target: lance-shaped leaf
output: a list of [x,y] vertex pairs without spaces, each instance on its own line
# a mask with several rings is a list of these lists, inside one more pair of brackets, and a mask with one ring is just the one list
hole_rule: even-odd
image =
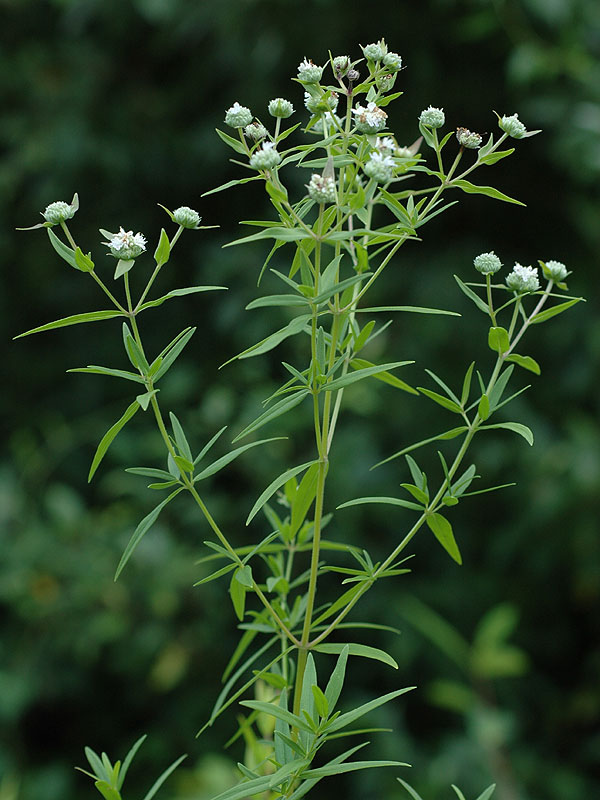
[[55,329],[88,322],[93,322],[123,316],[122,313],[116,310],[103,310],[105,311],[88,312],[74,315],[51,322],[27,331],[13,338],[16,339],[33,334]]
[[163,228],[161,232],[158,244],[154,254],[154,259],[158,267],[163,266],[169,260],[170,252],[170,242],[168,236]]
[[504,429],[512,431],[520,435],[527,441],[530,446],[532,446],[534,441],[534,437],[530,428],[523,424],[514,422],[506,422],[500,423],[480,426],[479,430]]
[[[417,390],[405,382],[393,375],[387,371],[373,373],[372,377],[394,387],[418,396]],[[371,362],[361,358],[353,358],[350,363],[351,369],[358,370],[377,366]],[[367,326],[360,334],[367,332]],[[355,348],[355,352],[358,348],[358,339]]]
[[172,365],[183,350],[197,329],[195,327],[188,328],[181,332],[169,346],[166,352],[161,353],[163,359],[159,369],[155,375],[155,382],[159,380],[168,370]]
[[449,554],[459,565],[462,564],[462,558],[453,533],[452,527],[448,520],[438,513],[435,513],[426,515],[426,523],[440,543]]
[[255,234],[235,240],[224,245],[224,247],[230,247],[271,238],[286,242],[297,241],[305,239],[313,238],[312,232],[301,228],[284,227],[279,226],[268,228]]
[[357,643],[340,644],[336,643],[325,643],[314,646],[314,648],[317,652],[332,654],[341,654],[346,648],[349,655],[357,656],[376,660],[393,667],[394,669],[398,669],[398,664],[388,653],[381,649]]
[[126,410],[122,416],[106,433],[100,442],[98,446],[91,465],[88,476],[88,482],[90,482],[94,474],[111,444],[114,439],[120,431],[135,414],[140,407],[136,399]]
[[85,373],[105,375],[121,378],[144,384],[144,379],[138,374],[122,370],[115,369],[94,365],[89,365],[84,368],[73,368],[66,371],[70,373]]
[[415,361],[401,361],[367,367],[356,370],[332,381],[325,384],[322,388],[323,391],[334,391],[371,376],[375,376],[379,373],[385,373],[402,366],[413,364]]
[[490,311],[488,306],[472,289],[462,282],[458,276],[454,274],[454,277],[460,289],[476,306],[480,310],[489,316]]
[[582,298],[575,298],[544,310],[535,315],[531,320],[531,324],[538,324],[544,322],[553,317],[565,311],[577,303],[584,299]]
[[246,306],[246,310],[251,310],[256,308],[269,307],[306,306],[309,301],[304,296],[289,294],[281,294],[279,295],[271,295],[258,298],[252,301]]
[[159,306],[169,299],[184,296],[190,294],[209,291],[222,290],[226,290],[228,287],[220,286],[196,286],[172,290],[162,297],[144,303],[139,307],[139,311],[141,311],[151,307],[155,307]]
[[163,508],[182,491],[186,487],[179,487],[149,513],[138,525],[125,549],[118,566],[115,575],[115,581],[116,581],[133,552],[145,534],[155,522]]
[[390,692],[366,703],[338,717],[327,726],[328,734],[337,731],[351,724],[364,715],[386,703],[412,690],[417,687],[412,686]]
[[202,480],[211,476],[222,469],[246,451],[255,447],[269,442],[283,439],[284,437],[272,437],[270,438],[261,440],[239,447],[217,460],[207,467],[195,477],[194,482]]
[[448,410],[458,414],[462,414],[462,409],[460,405],[452,400],[443,396],[438,393],[422,387],[417,387],[418,391],[425,395],[427,397]]
[[348,501],[338,506],[337,509],[340,509],[356,505],[373,503],[380,504],[386,504],[395,505],[411,509],[411,510],[422,511],[422,506],[418,505],[418,504],[392,497],[380,496],[370,496],[368,497],[363,497]]
[[146,794],[143,800],[152,800],[152,799],[166,780],[171,774],[188,755],[183,755],[171,764],[161,775]]
[[306,778],[319,778],[371,768],[392,767],[410,767],[409,763],[394,761],[375,760],[373,761],[358,761],[341,764],[329,764],[318,768],[306,770],[303,774]]
[[460,427],[456,427],[429,438],[408,446],[390,456],[374,465],[371,469],[374,469],[392,460],[432,442],[440,440],[450,440],[469,430],[465,425]]
[[476,185],[464,180],[455,179],[451,181],[450,186],[462,189],[465,193],[482,194],[495,199],[524,206],[527,205],[515,199],[490,186],[482,186]]
[[514,353],[513,353],[506,357],[507,361],[513,362],[525,369],[539,375],[542,373],[539,365],[531,356],[524,356]]
[[234,443],[263,426],[274,419],[286,413],[301,403],[311,392],[307,389],[302,389],[287,396],[270,407],[244,429],[233,439]]
[[259,497],[250,512],[246,521],[247,526],[253,518],[274,493],[286,483],[290,479],[311,466],[316,461],[310,461],[290,469],[285,472],[272,481]]
[[430,315],[462,316],[457,312],[434,308],[411,306],[378,306],[376,307],[362,307],[356,309],[356,313],[396,312],[406,312]]
[[274,348],[287,338],[301,332],[312,317],[308,314],[294,318],[290,323],[259,342],[230,359],[221,366],[224,366],[236,359],[248,358],[268,352]]

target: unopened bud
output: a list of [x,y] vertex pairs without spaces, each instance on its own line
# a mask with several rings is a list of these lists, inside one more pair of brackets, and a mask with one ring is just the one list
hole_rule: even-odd
[[476,257],[473,262],[476,270],[485,275],[497,273],[503,265],[497,255],[491,250],[490,252],[481,254]]
[[226,112],[225,119],[225,123],[231,127],[236,128],[245,127],[251,123],[253,116],[249,108],[242,106],[236,101]]
[[445,122],[445,115],[443,109],[430,106],[428,108],[422,111],[419,117],[419,121],[424,125],[431,128],[441,128]]
[[336,190],[334,177],[326,177],[316,173],[311,176],[309,184],[307,186],[309,197],[316,202],[320,204],[329,203],[334,203],[336,200]]
[[255,151],[250,158],[250,166],[256,169],[271,169],[278,165],[281,161],[281,155],[276,151],[274,142],[265,142],[260,149]]
[[400,70],[402,66],[402,59],[400,55],[393,52],[389,52],[384,55],[383,59],[383,63],[386,67],[392,71],[396,72]]
[[545,262],[539,262],[541,265],[545,276],[556,284],[564,281],[568,274],[568,271],[565,265],[561,262],[550,260]]
[[333,70],[336,77],[344,77],[348,72],[351,66],[350,56],[336,56],[333,60]]
[[199,225],[201,218],[197,212],[189,207],[183,206],[176,209],[173,213],[173,221],[184,228],[193,229]]
[[275,98],[269,102],[268,109],[271,116],[278,118],[289,118],[294,112],[293,104],[289,100],[282,98]]
[[53,226],[72,218],[74,216],[76,209],[71,205],[63,201],[57,201],[48,205],[42,215],[46,221]]
[[468,149],[476,149],[480,147],[482,142],[482,137],[479,133],[473,132],[468,129],[460,126],[456,131],[456,136],[460,145]]
[[517,139],[523,138],[527,131],[525,126],[519,119],[516,113],[509,116],[502,116],[499,120],[499,127],[510,136]]
[[244,132],[246,137],[256,142],[261,140],[265,138],[268,134],[268,132],[264,125],[258,122],[254,122],[244,127]]
[[387,47],[383,39],[378,42],[369,44],[362,48],[365,58],[371,61],[378,61],[382,60],[387,52]]
[[312,60],[306,58],[298,65],[298,72],[297,76],[299,80],[308,83],[318,83],[322,77],[323,67],[318,66],[313,63]]

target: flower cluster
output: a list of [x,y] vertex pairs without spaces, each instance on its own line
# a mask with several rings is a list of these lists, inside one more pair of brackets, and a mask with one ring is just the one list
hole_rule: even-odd
[[351,68],[351,61],[349,56],[335,56],[332,62],[334,74],[340,78],[345,76]]
[[445,123],[445,115],[443,109],[430,106],[428,108],[422,111],[419,117],[419,122],[428,127],[436,129],[442,127]]
[[355,121],[357,130],[362,133],[376,133],[385,128],[387,117],[387,113],[380,108],[373,102],[369,102],[366,108],[358,104],[352,112],[356,117]]
[[297,76],[299,80],[305,83],[318,83],[321,79],[324,68],[314,64],[311,59],[305,59],[298,65]]
[[540,289],[540,285],[538,277],[538,269],[530,266],[523,266],[516,262],[512,271],[506,278],[506,284],[508,288],[520,294],[534,292]]
[[231,127],[236,128],[246,127],[252,122],[253,116],[249,108],[242,106],[236,101],[226,112],[225,119],[225,123]]
[[147,242],[146,238],[140,233],[133,234],[133,231],[125,231],[121,226],[119,232],[111,237],[110,241],[106,243],[110,249],[110,253],[116,258],[126,261],[135,259],[145,251]]
[[565,265],[561,262],[551,260],[544,262],[540,262],[546,277],[556,283],[564,282],[568,274],[568,271]]
[[282,98],[275,98],[268,103],[268,110],[271,116],[278,118],[289,118],[294,112],[293,104],[289,100]]
[[382,39],[378,42],[369,44],[364,47],[361,46],[364,56],[369,60],[375,62],[380,61],[384,58],[388,51],[384,40]]
[[517,139],[523,138],[527,132],[525,125],[519,120],[517,113],[509,116],[502,116],[499,120],[499,127],[510,136]]
[[364,171],[369,177],[380,183],[387,183],[393,178],[395,163],[391,155],[385,155],[381,152],[377,151],[373,151],[370,155],[369,161],[365,164]]
[[474,266],[481,274],[490,275],[499,271],[502,266],[501,262],[497,255],[492,251],[480,254],[474,260]]
[[480,147],[482,142],[482,137],[479,133],[473,132],[468,129],[463,127],[458,127],[456,133],[457,139],[460,145],[468,149],[476,149]]
[[261,148],[255,151],[250,158],[250,166],[256,169],[271,169],[278,165],[281,161],[281,155],[276,151],[274,142],[264,142]]
[[338,94],[335,92],[331,92],[315,97],[308,92],[305,92],[304,99],[305,106],[311,113],[316,114],[327,112],[334,112],[337,108],[339,100]]
[[309,184],[307,186],[309,197],[316,202],[320,204],[327,203],[334,203],[336,200],[336,187],[334,178],[322,176],[316,173],[311,176]]
[[246,137],[256,142],[261,140],[267,137],[268,131],[263,124],[255,121],[248,125],[244,128],[244,132]]
[[63,201],[57,201],[48,205],[42,215],[46,221],[53,226],[72,218],[74,215],[77,209],[71,205]]
[[185,206],[181,206],[173,212],[173,221],[184,228],[190,229],[194,229],[199,225],[201,218],[197,212],[189,207]]

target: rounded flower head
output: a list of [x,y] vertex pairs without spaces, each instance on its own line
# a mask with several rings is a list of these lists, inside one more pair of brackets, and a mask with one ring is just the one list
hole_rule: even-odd
[[304,99],[305,106],[311,113],[316,114],[329,111],[334,112],[337,108],[339,100],[338,94],[335,92],[331,92],[314,98],[309,92],[305,92]]
[[199,225],[201,218],[199,214],[194,210],[187,206],[183,206],[176,209],[173,213],[173,221],[184,228],[193,229]]
[[268,107],[269,112],[273,117],[286,118],[290,117],[294,112],[293,104],[289,101],[283,98],[275,98],[269,102]]
[[244,132],[246,137],[254,141],[259,141],[263,139],[267,136],[268,132],[264,125],[258,122],[253,122],[244,128]]
[[416,155],[411,148],[406,146],[399,146],[396,150],[396,156],[400,158],[412,158]]
[[131,231],[125,231],[121,226],[119,232],[113,235],[108,243],[111,255],[117,258],[126,261],[135,259],[146,250],[146,238],[139,232],[135,234]]
[[402,59],[400,55],[396,53],[392,52],[387,52],[383,57],[383,63],[386,67],[392,71],[396,72],[400,70],[402,66]]
[[327,203],[334,203],[336,200],[336,188],[334,178],[322,176],[317,173],[312,175],[307,186],[309,197],[316,202],[320,204]]
[[500,260],[492,250],[491,252],[479,254],[473,261],[476,270],[485,275],[493,274],[499,271],[502,265]]
[[369,133],[374,134],[385,128],[387,117],[387,113],[380,108],[373,102],[369,102],[366,108],[359,104],[352,112],[355,116],[355,122],[357,130],[362,133]]
[[395,83],[397,77],[397,73],[389,73],[378,76],[376,79],[376,85],[380,92],[386,92],[390,91],[393,87]]
[[519,139],[524,137],[527,132],[525,125],[518,119],[518,114],[514,114],[509,116],[502,116],[499,120],[499,127],[513,138]]
[[278,165],[281,161],[281,155],[276,151],[274,142],[264,142],[261,148],[255,151],[250,158],[250,166],[256,169],[271,169]]
[[318,83],[321,79],[324,68],[314,64],[311,59],[305,59],[299,64],[297,72],[298,72],[297,76],[300,81],[307,83]]
[[371,61],[379,61],[383,59],[387,52],[387,46],[382,38],[379,42],[369,44],[361,48],[365,57],[366,58]]
[[463,127],[458,127],[456,133],[457,139],[460,145],[468,149],[476,149],[480,147],[482,142],[482,137],[479,133],[473,132],[468,129]]
[[441,128],[445,122],[445,115],[443,109],[430,106],[428,108],[422,111],[419,117],[420,123],[431,128]]
[[506,284],[508,288],[520,294],[538,291],[540,287],[538,277],[538,269],[530,266],[523,266],[516,262],[512,271],[506,278]]
[[385,155],[381,152],[377,151],[373,151],[370,155],[369,161],[365,164],[364,169],[365,174],[379,183],[387,183],[393,178],[395,163],[391,155]]
[[343,77],[347,74],[351,67],[351,61],[349,56],[337,56],[333,58],[333,70],[336,77]]
[[58,201],[48,205],[42,215],[46,221],[53,226],[72,218],[74,216],[76,209],[71,205],[63,201]]
[[226,112],[225,119],[225,123],[231,127],[236,128],[245,127],[249,125],[252,121],[253,116],[249,108],[242,106],[236,101]]
[[563,282],[567,276],[568,271],[565,265],[561,262],[550,260],[545,262],[541,262],[545,276],[550,279],[555,283]]
[[384,155],[393,155],[397,153],[398,148],[394,139],[389,136],[384,137],[377,137],[376,139],[375,146],[378,151]]
[[353,68],[349,70],[347,75],[349,82],[353,83],[359,80],[360,78],[360,72]]

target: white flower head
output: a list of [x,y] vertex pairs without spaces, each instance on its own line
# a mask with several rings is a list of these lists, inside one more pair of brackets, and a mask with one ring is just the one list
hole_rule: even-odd
[[355,116],[355,121],[357,130],[362,133],[376,133],[385,128],[387,117],[387,113],[380,108],[373,102],[369,102],[366,107],[359,105],[351,111]]
[[517,262],[514,266],[512,272],[506,277],[506,284],[508,288],[520,294],[538,291],[540,287],[537,268],[529,266],[523,266]]
[[245,127],[252,122],[253,116],[249,108],[241,105],[237,101],[226,111],[225,118],[225,123],[231,127],[236,128]]
[[555,283],[560,283],[564,281],[569,273],[564,263],[552,260],[544,262],[539,262],[542,266],[545,277],[551,280]]
[[377,137],[375,144],[376,149],[380,152],[384,154],[392,155],[396,154],[398,148],[395,141],[392,137],[386,136],[388,137]]
[[445,122],[445,115],[443,109],[431,106],[421,112],[419,118],[420,123],[431,128],[441,128]]
[[502,264],[498,256],[492,251],[478,255],[474,260],[473,263],[476,270],[485,275],[490,275],[495,273],[500,270]]
[[145,251],[147,242],[146,238],[140,233],[133,234],[133,231],[125,231],[121,226],[119,232],[113,235],[107,244],[108,244],[110,251],[113,256],[122,260],[131,260],[137,258],[141,253]]
[[271,169],[278,165],[281,161],[281,156],[276,149],[275,143],[270,141],[265,141],[260,149],[258,149],[250,156],[250,166],[256,169]]
[[297,76],[299,80],[308,83],[318,83],[321,79],[324,67],[321,67],[315,64],[309,59],[305,58],[299,65],[297,71]]
[[393,171],[395,167],[395,162],[392,156],[376,150],[371,152],[369,160],[364,167],[364,172],[371,178],[380,183],[388,183],[393,177]]

